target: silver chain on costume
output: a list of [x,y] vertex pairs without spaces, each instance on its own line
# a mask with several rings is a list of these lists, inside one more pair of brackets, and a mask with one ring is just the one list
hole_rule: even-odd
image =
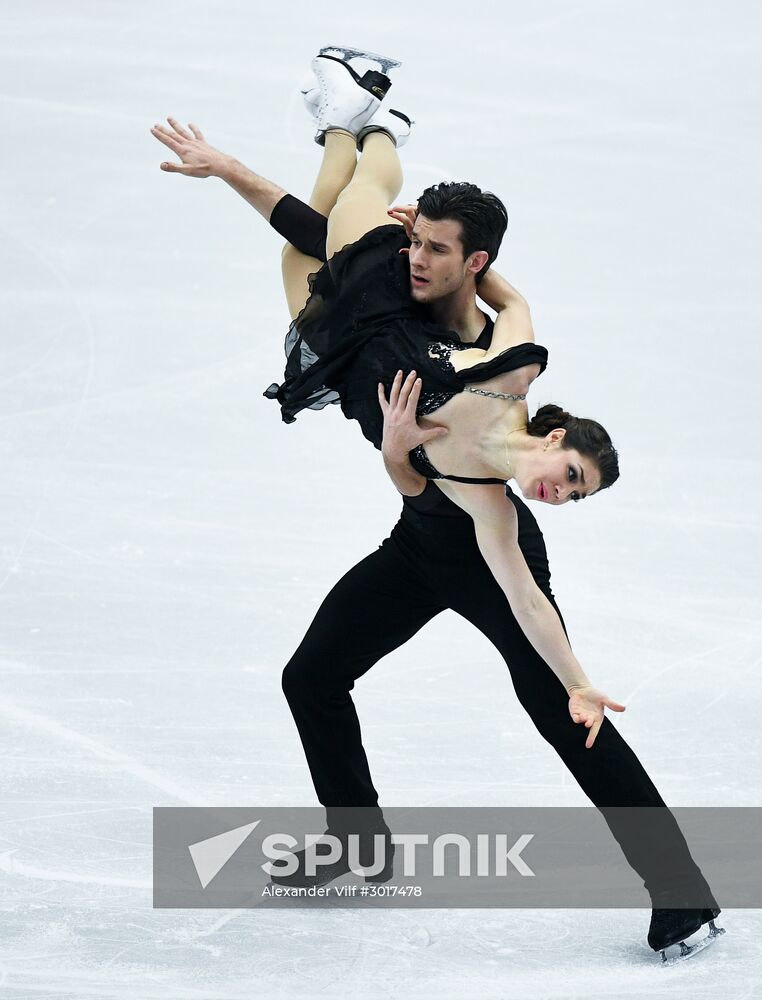
[[466,386],[463,390],[478,394],[494,398],[506,399],[518,401],[526,399],[526,394],[523,395],[507,393],[494,392]]

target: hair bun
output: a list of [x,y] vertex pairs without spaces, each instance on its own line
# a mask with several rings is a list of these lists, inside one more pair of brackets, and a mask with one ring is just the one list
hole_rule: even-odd
[[570,414],[558,405],[550,403],[542,406],[538,409],[528,426],[528,432],[534,436],[543,437],[556,428],[564,428],[572,418]]
[[606,488],[614,483],[619,477],[618,455],[605,428],[597,422],[588,418],[575,417],[558,405],[550,403],[540,407],[528,424],[527,431],[532,436],[541,438],[546,436],[555,429],[560,428],[566,432],[563,441],[563,448],[573,449],[594,461],[600,474],[601,482],[600,490]]

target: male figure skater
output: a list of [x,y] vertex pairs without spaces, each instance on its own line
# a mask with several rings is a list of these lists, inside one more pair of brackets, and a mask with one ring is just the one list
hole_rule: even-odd
[[[660,900],[666,889],[706,885],[671,814],[638,759],[608,719],[604,719],[592,748],[585,748],[585,733],[570,719],[565,689],[520,630],[503,593],[478,550],[472,520],[431,482],[424,484],[409,465],[403,439],[391,435],[384,456],[388,471],[404,496],[401,517],[381,546],[349,570],[328,594],[283,673],[283,688],[299,731],[318,798],[326,809],[329,831],[343,835],[347,807],[362,807],[370,819],[363,833],[387,833],[362,742],[359,722],[350,693],[356,680],[382,657],[403,644],[439,613],[449,607],[475,625],[495,646],[508,666],[517,696],[543,738],[555,749],[588,797],[601,811],[628,860],[644,881],[654,908],[649,942],[653,948],[665,948]],[[441,185],[426,190],[419,201],[417,235],[409,254],[412,273],[422,281],[410,286],[438,323],[457,333],[462,341],[487,349],[493,324],[476,305],[476,276],[462,273],[465,254],[461,237],[466,215],[477,209],[487,217],[485,240],[493,260],[505,227],[503,206],[470,185]],[[326,153],[342,144],[344,168],[320,172],[308,206],[208,144],[196,126],[186,130],[170,117],[171,130],[155,125],[152,133],[181,158],[181,164],[161,164],[164,170],[196,177],[218,176],[240,194],[289,241],[284,250],[284,272],[297,254],[325,259],[325,218],[353,174],[356,131],[339,122],[323,132]],[[555,607],[544,540],[535,519],[521,499],[508,491],[518,515],[520,548],[539,587]],[[634,833],[612,807],[659,806],[649,838]],[[349,870],[344,861],[310,878],[302,871],[280,881],[293,885],[322,883]],[[705,909],[690,910],[695,927],[683,922],[681,938],[719,913],[707,888]],[[405,129],[385,119],[382,128],[401,142]],[[304,288],[286,284],[289,300],[304,299]],[[372,112],[362,126],[373,129]],[[342,102],[333,92],[334,106]]]

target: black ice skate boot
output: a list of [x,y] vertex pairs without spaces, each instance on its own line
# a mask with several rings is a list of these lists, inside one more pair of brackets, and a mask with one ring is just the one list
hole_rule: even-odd
[[[675,902],[679,902],[674,889],[652,895],[653,908],[647,943],[655,951],[660,951],[662,955],[662,962],[670,964],[701,950],[725,932],[723,928],[716,927],[714,921],[721,911],[704,878],[700,876],[699,886],[693,885],[686,894],[686,902],[706,902],[704,907],[674,907]],[[709,924],[709,932],[706,937],[690,945],[684,940],[700,929],[705,924]],[[667,949],[679,945],[679,952],[672,957],[667,956]],[[660,903],[668,903],[672,905],[661,906]]]
[[[385,71],[401,64],[394,60],[363,51],[340,46],[329,46],[320,50],[320,54],[311,62],[320,94],[316,108],[316,130],[315,141],[320,145],[325,145],[325,131],[331,128],[342,129],[356,135],[375,113],[391,86],[391,81]],[[377,64],[381,69],[368,69],[361,77],[349,61],[358,58]],[[310,103],[303,88],[306,103]]]
[[[273,884],[288,887],[306,887],[321,886],[341,877],[351,871],[350,863],[355,863],[355,854],[361,867],[380,870],[362,876],[367,883],[385,883],[393,876],[393,862],[395,847],[391,842],[391,832],[385,827],[354,834],[336,833],[326,829],[324,836],[332,835],[339,843],[341,854],[334,862],[316,864],[314,874],[307,870],[307,857],[305,848],[293,853],[297,860],[297,868],[290,874],[277,875],[277,868],[285,868],[289,859],[284,859],[282,865],[274,861],[270,877]],[[329,856],[337,846],[330,841],[319,840],[314,847],[314,855],[318,858]],[[354,844],[350,844],[350,837],[357,838]],[[373,839],[379,837],[378,843]]]

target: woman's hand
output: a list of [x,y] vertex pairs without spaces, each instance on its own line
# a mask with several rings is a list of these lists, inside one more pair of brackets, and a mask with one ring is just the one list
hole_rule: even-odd
[[203,178],[221,175],[231,158],[208,144],[197,126],[189,124],[190,134],[174,119],[168,116],[167,120],[172,128],[171,131],[164,126],[156,125],[151,128],[151,133],[178,156],[182,162],[178,164],[170,162],[161,162],[161,169],[167,172],[176,172],[192,177]]
[[574,723],[583,723],[590,731],[584,746],[588,749],[592,747],[603,722],[605,706],[616,712],[625,712],[625,706],[615,702],[599,691],[591,687],[582,687],[571,690],[569,704],[569,711]]
[[409,452],[416,447],[433,439],[448,434],[448,429],[443,427],[423,428],[417,423],[416,410],[422,386],[421,378],[416,378],[416,371],[411,371],[403,383],[403,372],[399,370],[393,382],[388,402],[383,383],[378,383],[378,398],[384,417],[382,452],[385,458],[395,462],[406,460]]
[[397,221],[403,224],[408,239],[412,238],[413,229],[417,216],[417,203],[404,206],[393,206],[388,210],[388,214]]

